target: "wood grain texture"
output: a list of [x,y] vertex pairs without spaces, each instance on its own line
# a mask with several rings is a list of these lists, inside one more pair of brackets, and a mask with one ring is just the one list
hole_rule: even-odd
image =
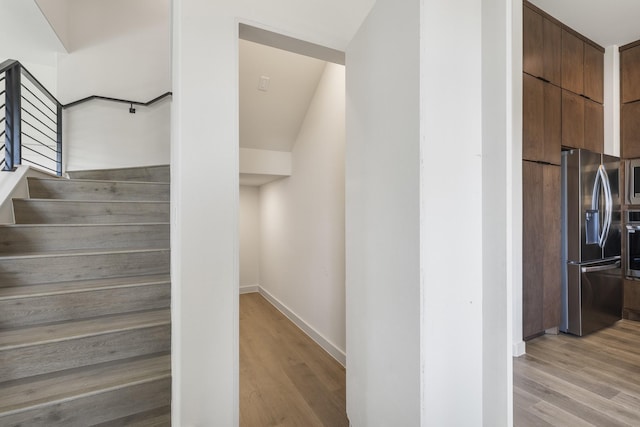
[[170,228],[168,223],[154,224],[73,224],[41,225],[37,224],[25,225],[0,225],[0,254],[22,254],[36,252],[73,250],[100,249],[136,249],[169,248],[170,244]]
[[281,426],[348,426],[345,398],[345,370],[341,365],[257,293],[240,295],[240,425],[244,427]]
[[640,157],[640,102],[633,102],[635,103],[623,104],[621,107],[621,156],[626,159],[636,158]]
[[585,99],[576,94],[566,90],[562,90],[562,146],[573,148],[584,148],[585,130],[585,126],[584,103]]
[[584,43],[584,95],[594,101],[600,104],[604,102],[604,54],[590,44]]
[[[102,288],[97,287],[89,290],[85,288],[75,292],[63,292],[55,293],[49,292],[39,296],[32,293],[27,293],[29,287],[17,287],[23,290],[23,296],[9,298],[2,292],[8,288],[0,288],[0,328],[11,328],[46,323],[58,322],[116,314],[139,311],[168,308],[170,304],[170,282],[164,283],[106,287]],[[55,284],[46,284],[47,287],[55,288]]]
[[150,411],[140,413],[121,418],[111,421],[95,425],[94,427],[121,427],[125,426],[130,427],[171,427],[171,408],[167,406],[154,409]]
[[56,404],[33,408],[22,412],[4,416],[0,418],[1,425],[17,427],[21,426],[38,427],[64,426],[69,427],[85,427],[108,421],[115,417],[120,417],[155,408],[169,405],[171,401],[171,379],[169,375],[137,384],[133,384],[113,390],[102,390],[98,393],[85,395],[75,399],[60,402]]
[[560,295],[561,291],[560,274],[560,166],[523,161],[523,336],[527,339],[542,333],[547,329],[559,326],[560,320]]
[[117,332],[109,332],[102,335],[90,335],[82,337],[71,337],[63,341],[52,342],[0,351],[0,381],[8,381],[101,363],[161,352],[166,352],[170,350],[170,324],[158,326],[143,327]]
[[526,4],[523,8],[523,71],[535,77],[539,77],[556,85],[560,86],[562,77],[561,72],[561,29],[560,25],[528,7]]
[[93,366],[73,369],[63,372],[26,379],[4,383],[0,390],[0,413],[13,413],[23,411],[33,406],[48,402],[54,405],[61,401],[97,391],[103,389],[115,389],[131,384],[144,382],[150,379],[167,376],[171,371],[169,354],[159,354],[116,362],[111,362]]
[[169,274],[170,251],[162,249],[153,250],[141,250],[77,253],[45,255],[7,256],[0,257],[0,287],[72,281],[116,277],[122,277],[151,274]]
[[[30,180],[32,195],[56,199],[13,200],[17,220],[31,224],[0,227],[0,426],[82,426],[95,425],[170,426],[171,377],[169,352],[171,348],[169,250],[169,185],[156,183],[73,181],[61,179]],[[155,172],[142,168],[116,172],[131,177],[153,178]],[[168,177],[168,167],[160,169],[159,176]],[[158,202],[120,201],[124,200],[162,200]]]
[[150,223],[169,222],[169,202],[95,201],[80,201],[45,199],[14,199],[13,203],[15,222],[19,224],[99,224],[122,223]]
[[67,172],[68,176],[73,179],[113,180],[120,181],[156,182],[170,182],[170,167],[166,165],[159,165],[157,166],[149,166],[125,168],[106,169],[100,170],[70,171]]
[[527,343],[527,355],[514,359],[514,426],[546,425],[556,426],[637,426],[640,419],[640,353],[640,323],[623,319],[611,327],[583,337],[561,334],[556,336],[544,335]]
[[584,101],[584,123],[585,127],[584,132],[584,148],[593,152],[602,153],[604,152],[604,109],[603,105],[593,101],[586,99]]
[[640,100],[640,45],[632,48],[624,50],[621,49],[620,56],[620,61],[621,97],[621,103],[627,103]]
[[170,195],[169,183],[151,183],[127,181],[74,180],[33,178],[29,177],[28,182],[29,194],[30,198],[43,199],[86,200],[116,200],[147,201],[169,201]]
[[562,28],[562,88],[571,91],[576,94],[583,94],[584,82],[584,42],[572,33]]

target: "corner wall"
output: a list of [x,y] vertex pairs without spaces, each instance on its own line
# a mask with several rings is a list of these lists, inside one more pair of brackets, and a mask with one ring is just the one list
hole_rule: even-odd
[[[421,348],[420,181],[421,163],[435,161],[451,165],[445,158],[420,158],[420,1],[378,0],[346,51],[347,87],[346,212],[347,394],[347,413],[352,426],[421,426]],[[435,176],[432,184],[438,188],[446,184],[445,176]],[[429,206],[432,210],[443,213],[438,206]],[[430,67],[445,70],[449,67]]]
[[[95,95],[146,102],[171,89],[171,33],[170,0],[111,0],[107,2],[100,0],[71,0],[68,5],[69,16],[66,37],[69,53],[60,57],[58,78],[59,100],[65,104],[88,96]],[[129,105],[102,101],[92,101],[65,110],[63,161],[66,170],[168,164],[170,160],[170,132],[171,98],[149,107],[136,106],[137,114],[129,114]]]
[[344,66],[328,63],[321,78],[292,151],[293,176],[261,186],[260,194],[261,247],[260,254],[260,286],[291,311],[303,322],[330,343],[330,353],[345,363],[345,294],[344,215],[345,85]]
[[240,235],[239,250],[240,250],[239,259],[240,272],[239,285],[241,291],[248,288],[255,290],[255,287],[260,285],[260,273],[259,269],[260,259],[260,187],[240,186],[239,193],[239,231]]

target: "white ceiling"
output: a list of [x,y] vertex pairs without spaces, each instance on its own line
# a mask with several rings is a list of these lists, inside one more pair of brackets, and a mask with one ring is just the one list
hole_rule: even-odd
[[[241,147],[279,151],[291,151],[326,64],[324,61],[244,40],[239,40],[239,103],[240,107],[239,116],[240,127],[239,138]],[[269,77],[269,86],[266,92],[258,89],[261,76]]]
[[530,0],[530,2],[581,34],[604,47],[615,45],[620,46],[640,39],[640,0],[635,0]]

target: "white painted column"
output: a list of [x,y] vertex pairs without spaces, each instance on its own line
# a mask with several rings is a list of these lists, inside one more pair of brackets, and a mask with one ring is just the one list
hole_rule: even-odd
[[620,58],[619,47],[616,45],[606,47],[604,58],[604,153],[620,157]]

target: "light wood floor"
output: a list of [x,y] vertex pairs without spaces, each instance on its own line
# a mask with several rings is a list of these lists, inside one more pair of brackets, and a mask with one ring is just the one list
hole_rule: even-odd
[[535,426],[640,426],[640,322],[622,320],[614,326],[581,338],[563,334],[557,336],[547,335],[535,339],[527,343],[527,355],[514,359],[514,426]]
[[294,426],[298,427],[327,426],[335,427],[348,426],[345,403],[345,369],[260,295],[253,293],[240,296],[240,427]]

